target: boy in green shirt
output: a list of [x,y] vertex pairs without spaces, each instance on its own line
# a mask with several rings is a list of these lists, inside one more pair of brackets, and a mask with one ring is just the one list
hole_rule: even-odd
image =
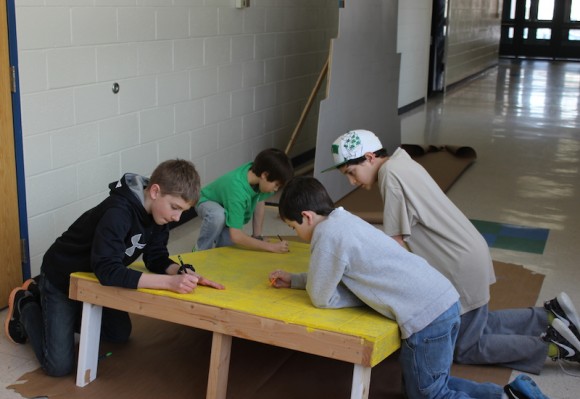
[[[262,235],[262,228],[265,205],[264,201],[285,185],[293,174],[293,168],[289,159],[283,151],[273,148],[261,151],[252,162],[246,163],[220,177],[202,189],[200,199],[195,208],[196,212],[202,219],[199,236],[194,250],[202,250],[224,246],[239,245],[252,249],[280,253],[288,252],[288,243],[282,240],[275,242],[264,241]],[[241,228],[253,218],[253,233],[250,237]]]

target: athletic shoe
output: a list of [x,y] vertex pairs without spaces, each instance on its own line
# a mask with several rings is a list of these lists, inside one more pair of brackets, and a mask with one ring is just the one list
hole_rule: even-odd
[[580,341],[580,334],[579,330],[580,324],[580,318],[570,298],[565,292],[561,292],[557,297],[544,303],[544,308],[551,313],[558,319],[562,321],[574,334]]
[[558,355],[552,358],[554,360],[562,359],[572,361],[580,362],[580,341],[567,325],[560,319],[555,319],[552,325],[548,327],[547,332],[541,338],[546,342],[555,344],[558,348]]
[[23,283],[22,288],[28,291],[33,295],[35,300],[40,303],[40,290],[38,284],[39,275],[38,277],[28,279]]
[[13,289],[9,297],[9,307],[5,322],[5,333],[9,340],[17,344],[24,344],[27,339],[27,335],[20,321],[21,311],[23,305],[27,302],[34,300],[33,295],[28,291],[20,287],[18,287]]
[[536,384],[529,376],[521,374],[516,377],[513,381],[508,384],[504,386],[504,391],[509,399],[550,399],[544,395]]

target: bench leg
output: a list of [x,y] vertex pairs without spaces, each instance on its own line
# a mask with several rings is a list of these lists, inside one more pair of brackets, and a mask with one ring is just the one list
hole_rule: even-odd
[[88,303],[83,303],[82,319],[79,348],[79,353],[77,369],[76,385],[80,387],[84,387],[96,378],[98,361],[98,357],[102,316],[102,307]]
[[351,394],[351,399],[368,399],[369,393],[371,372],[372,368],[363,366],[358,364],[354,364],[353,377],[352,387]]
[[226,399],[228,378],[232,339],[231,336],[215,332],[213,333],[210,364],[206,399]]

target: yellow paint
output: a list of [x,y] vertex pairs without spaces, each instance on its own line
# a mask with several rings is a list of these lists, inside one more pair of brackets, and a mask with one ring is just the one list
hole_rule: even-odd
[[[162,290],[141,290],[146,292],[248,313],[293,324],[303,325],[309,330],[324,330],[356,336],[374,344],[374,348],[371,364],[375,365],[399,348],[400,344],[398,325],[369,308],[323,309],[314,308],[305,290],[271,288],[268,278],[269,272],[280,269],[296,273],[307,271],[310,252],[309,245],[297,242],[290,242],[290,253],[278,254],[248,250],[237,247],[227,247],[191,253],[181,254],[183,261],[194,265],[197,272],[209,279],[225,285],[225,291],[200,286],[191,294],[179,294]],[[143,263],[135,263],[132,268],[146,272]],[[94,275],[87,273],[74,273],[84,278],[95,279]],[[171,257],[178,263],[177,256]]]

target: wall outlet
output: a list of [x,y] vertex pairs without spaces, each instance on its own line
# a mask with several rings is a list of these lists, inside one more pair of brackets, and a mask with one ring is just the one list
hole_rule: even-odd
[[245,8],[250,6],[250,0],[235,0],[236,6],[236,8]]

